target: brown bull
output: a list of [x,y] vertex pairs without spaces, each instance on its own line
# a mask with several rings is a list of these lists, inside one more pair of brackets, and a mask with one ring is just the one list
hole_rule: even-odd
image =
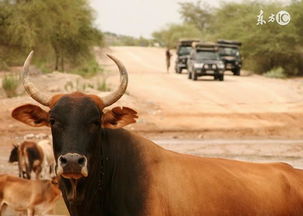
[[90,215],[95,216],[111,215],[154,216],[252,216],[260,215],[269,216],[295,216],[303,215],[303,171],[282,163],[268,164],[249,163],[223,159],[203,158],[177,153],[163,149],[147,139],[120,128],[135,121],[136,112],[128,108],[115,108],[108,112],[104,113],[104,108],[116,102],[125,92],[127,84],[127,73],[123,65],[116,59],[111,57],[118,65],[122,79],[119,89],[105,98],[79,93],[75,93],[50,97],[41,93],[29,80],[28,70],[32,52],[24,64],[24,85],[27,92],[36,100],[50,109],[48,112],[35,105],[24,105],[13,110],[12,116],[18,120],[32,126],[49,126],[52,132],[54,152],[58,167],[57,174],[61,176],[60,186],[67,206],[71,215],[76,216]]

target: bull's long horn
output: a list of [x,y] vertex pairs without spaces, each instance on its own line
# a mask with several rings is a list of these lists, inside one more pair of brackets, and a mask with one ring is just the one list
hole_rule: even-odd
[[105,106],[109,106],[117,101],[122,97],[126,90],[128,82],[128,76],[126,68],[124,66],[119,60],[112,56],[110,55],[106,55],[110,58],[115,62],[119,69],[120,75],[120,85],[118,89],[110,94],[104,97],[102,97],[103,102]]
[[34,52],[32,50],[25,61],[23,69],[23,73],[21,73],[21,79],[23,80],[23,84],[26,91],[32,98],[41,104],[47,106],[49,106],[49,104],[51,97],[47,95],[42,93],[29,79],[29,68],[32,57]]

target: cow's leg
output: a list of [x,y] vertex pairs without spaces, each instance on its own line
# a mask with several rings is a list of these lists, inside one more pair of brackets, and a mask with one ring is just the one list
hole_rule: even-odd
[[4,203],[3,200],[1,200],[0,205],[0,216],[4,213],[5,213],[6,207],[7,209],[7,204]]
[[36,178],[37,180],[41,178],[40,177],[42,171],[42,167],[40,165],[35,167],[34,166],[34,171],[36,175]]
[[34,216],[35,211],[33,210],[35,209],[29,208],[27,210],[27,216]]
[[50,166],[50,178],[54,177],[55,175],[56,177],[55,169],[55,165],[53,162]]

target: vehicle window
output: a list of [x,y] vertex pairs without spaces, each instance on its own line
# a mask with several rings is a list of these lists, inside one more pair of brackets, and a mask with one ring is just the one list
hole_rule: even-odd
[[237,48],[225,47],[224,48],[220,48],[219,51],[220,55],[227,56],[239,56],[239,50]]
[[207,51],[199,51],[201,52],[197,52],[197,59],[210,60],[219,60],[219,57],[217,52]]
[[182,56],[185,55],[189,55],[192,49],[192,47],[188,46],[184,47],[186,46],[181,46],[178,51],[178,55]]

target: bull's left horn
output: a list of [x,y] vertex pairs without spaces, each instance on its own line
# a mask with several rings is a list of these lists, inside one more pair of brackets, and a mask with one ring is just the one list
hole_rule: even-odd
[[122,97],[126,90],[128,82],[128,76],[127,71],[123,64],[117,59],[114,57],[110,55],[106,55],[110,58],[115,62],[119,69],[120,75],[120,85],[118,89],[110,94],[104,97],[102,97],[103,102],[105,107],[111,105],[117,101]]
[[41,92],[29,79],[29,68],[32,57],[34,52],[32,50],[25,61],[23,68],[23,73],[21,73],[21,78],[23,81],[23,85],[27,93],[35,100],[41,104],[47,106],[49,106],[49,104],[51,97]]

